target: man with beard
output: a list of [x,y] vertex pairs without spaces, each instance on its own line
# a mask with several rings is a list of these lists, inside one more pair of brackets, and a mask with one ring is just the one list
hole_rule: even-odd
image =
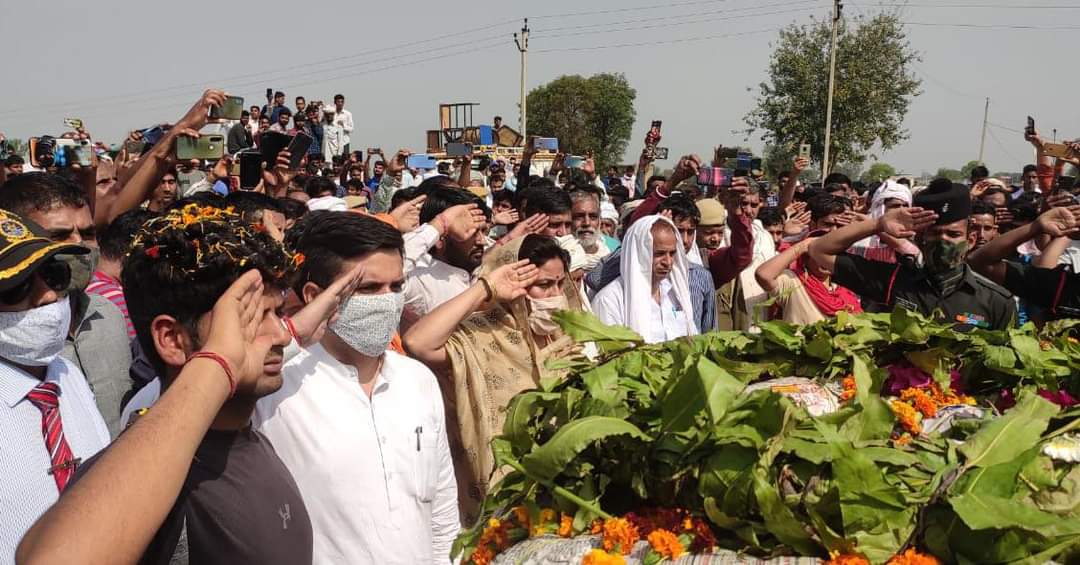
[[490,213],[479,198],[450,184],[446,177],[436,177],[424,182],[416,191],[427,197],[423,201],[413,200],[414,205],[420,206],[421,227],[405,236],[404,247],[404,269],[406,280],[403,288],[404,300],[404,311],[402,319],[402,331],[433,309],[467,289],[472,281],[472,273],[481,263],[484,251],[486,218]]
[[150,196],[147,204],[146,209],[153,212],[160,213],[173,204],[177,200],[178,184],[178,176],[175,171],[169,170],[163,174],[159,183]]
[[594,190],[580,188],[570,192],[570,198],[572,203],[571,218],[575,236],[588,256],[598,261],[611,253],[601,235],[600,226],[600,197]]
[[[827,234],[813,242],[809,248],[810,257],[817,265],[833,273],[832,281],[890,309],[899,306],[929,316],[941,311],[947,320],[955,321],[961,330],[977,327],[987,329],[1003,329],[1012,325],[1016,316],[1015,303],[1008,291],[970,269],[964,262],[965,256],[977,237],[969,225],[971,202],[968,188],[939,177],[913,199],[913,207],[892,209],[879,219],[870,219],[850,224]],[[863,238],[882,233],[901,239],[913,236],[922,254],[922,266],[916,267],[904,263],[888,264],[850,255],[845,250]]]

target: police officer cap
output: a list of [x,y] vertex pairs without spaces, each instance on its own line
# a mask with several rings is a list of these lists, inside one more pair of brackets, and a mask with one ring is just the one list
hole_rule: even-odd
[[934,211],[938,214],[937,225],[942,225],[968,219],[971,214],[971,207],[970,190],[964,185],[954,183],[944,178],[938,178],[931,182],[928,187],[914,196],[912,206]]

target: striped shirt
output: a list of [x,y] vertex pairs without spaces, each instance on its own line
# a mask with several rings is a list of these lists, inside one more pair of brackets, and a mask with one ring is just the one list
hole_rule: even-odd
[[[52,465],[42,432],[42,412],[25,397],[41,381],[0,359],[0,478],[0,562],[13,564],[18,543],[29,528],[59,497],[56,483],[48,471]],[[59,406],[64,435],[75,457],[85,461],[107,445],[110,437],[85,378],[73,364],[62,357],[57,357],[47,368],[45,382],[55,382],[60,386]]]
[[129,339],[135,338],[135,331],[131,322],[123,290],[118,280],[100,271],[95,271],[88,286],[84,289],[87,294],[95,294],[104,297],[117,306],[123,315],[125,320]]

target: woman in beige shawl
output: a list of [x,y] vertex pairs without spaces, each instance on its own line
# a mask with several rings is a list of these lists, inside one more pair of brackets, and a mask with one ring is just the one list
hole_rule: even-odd
[[447,409],[448,428],[458,486],[459,505],[464,524],[474,522],[489,484],[497,478],[489,442],[501,433],[506,409],[512,397],[523,391],[537,387],[541,378],[552,376],[543,366],[547,358],[567,349],[569,342],[550,317],[556,310],[582,310],[582,300],[568,274],[569,257],[552,237],[533,234],[509,242],[491,251],[484,260],[476,282],[466,291],[435,309],[412,326],[402,339],[407,350],[439,375]]

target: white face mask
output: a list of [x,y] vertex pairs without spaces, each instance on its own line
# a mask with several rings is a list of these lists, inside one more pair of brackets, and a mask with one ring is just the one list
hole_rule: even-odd
[[68,300],[64,298],[53,303],[28,310],[17,312],[0,312],[0,357],[17,364],[29,366],[45,366],[51,363],[61,352],[70,329],[71,317],[71,308]]
[[338,318],[329,328],[354,350],[368,357],[378,357],[384,353],[400,323],[404,302],[403,292],[393,292],[377,295],[353,295],[343,303]]
[[551,315],[558,311],[569,309],[568,301],[565,295],[560,294],[556,296],[542,299],[528,298],[530,309],[528,320],[531,329],[534,334],[545,336],[553,334],[560,329],[557,323],[553,319]]

